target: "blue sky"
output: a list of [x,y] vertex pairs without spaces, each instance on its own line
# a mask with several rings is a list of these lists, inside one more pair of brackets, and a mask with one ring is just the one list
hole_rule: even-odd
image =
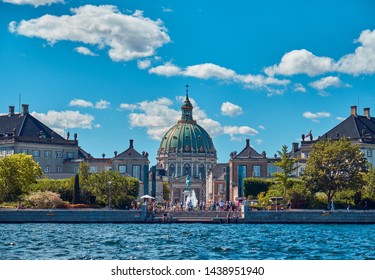
[[62,134],[77,132],[81,147],[98,158],[103,153],[111,157],[116,149],[120,152],[126,149],[130,138],[135,139],[135,149],[149,151],[151,163],[155,165],[155,157],[162,135],[179,119],[181,102],[185,92],[185,85],[189,83],[189,94],[195,107],[194,116],[213,138],[220,162],[227,162],[231,151],[239,151],[244,147],[246,138],[250,138],[252,146],[259,152],[265,150],[270,157],[285,144],[289,146],[311,130],[315,138],[323,134],[349,115],[351,105],[357,105],[361,115],[364,107],[370,107],[375,114],[374,88],[375,84],[375,3],[370,1],[177,1],[21,0],[0,0],[0,87],[1,101],[0,112],[6,113],[10,104],[18,106],[20,94],[22,102],[29,104],[32,114]]

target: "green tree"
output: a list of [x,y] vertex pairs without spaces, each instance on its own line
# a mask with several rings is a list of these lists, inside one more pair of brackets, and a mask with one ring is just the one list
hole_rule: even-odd
[[33,160],[31,155],[21,154],[16,154],[0,159],[0,201],[16,201],[22,193],[22,187],[27,186],[36,181],[36,179],[42,175],[42,172],[39,164],[34,161]]
[[365,172],[367,168],[367,160],[361,152],[358,146],[351,144],[349,140],[345,139],[335,140],[327,139],[329,140],[320,141],[312,146],[312,150],[307,161],[305,171],[303,177],[307,187],[316,192],[319,191],[326,193],[328,205],[329,204],[337,191],[348,189],[351,190],[356,190],[362,187],[364,183],[362,172]]
[[365,176],[365,184],[362,191],[362,197],[365,198],[374,199],[375,201],[375,168],[373,167],[371,167],[368,172]]
[[167,201],[170,200],[171,189],[170,188],[168,182],[164,182],[163,185],[163,199]]
[[139,180],[131,177],[127,177],[122,175],[118,172],[108,171],[92,174],[89,176],[87,188],[96,198],[96,202],[100,205],[104,206],[110,204],[110,207],[122,209],[129,207],[131,202],[137,198],[139,187]]
[[291,176],[293,171],[294,171],[299,167],[295,164],[298,162],[299,158],[291,158],[290,154],[288,152],[288,148],[286,145],[282,145],[282,150],[277,152],[280,158],[280,161],[276,162],[275,161],[275,165],[281,168],[283,170],[280,172],[275,172],[274,175],[276,179],[280,183],[283,188],[283,194],[284,198],[286,196],[286,192],[289,186],[288,185],[288,180]]
[[80,190],[79,179],[79,175],[77,174],[76,173],[75,178],[73,190],[73,198],[72,203],[76,204],[80,203]]

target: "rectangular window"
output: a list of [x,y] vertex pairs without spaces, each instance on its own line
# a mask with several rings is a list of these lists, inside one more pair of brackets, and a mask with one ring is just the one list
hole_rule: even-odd
[[111,171],[112,169],[112,167],[108,165],[105,166],[105,171]]
[[276,168],[273,166],[268,166],[267,169],[267,175],[268,177],[272,177],[275,172],[276,172]]
[[119,167],[119,171],[122,175],[123,174],[127,173],[127,166],[125,165],[119,165],[118,169]]
[[10,155],[14,152],[11,150],[7,150],[6,153],[8,155]]
[[367,150],[367,157],[372,157],[372,150]]
[[60,151],[56,151],[56,158],[62,158],[63,153]]
[[254,165],[253,168],[253,177],[261,177],[261,167],[258,165]]
[[44,157],[51,157],[51,153],[52,155],[51,151],[44,151]]
[[27,154],[28,154],[28,150],[26,149],[22,149],[21,148],[20,153]]
[[56,171],[58,172],[56,173],[62,173],[62,167],[58,166]]
[[33,150],[32,155],[35,157],[40,157],[40,151],[38,150]]
[[67,158],[69,159],[73,159],[74,157],[74,153],[72,152],[67,152]]
[[44,173],[50,173],[51,171],[51,167],[49,166],[44,166],[43,171],[44,169]]
[[98,167],[96,166],[90,166],[89,168],[89,172],[92,173],[97,173],[98,171]]
[[132,172],[133,171],[132,177],[133,176],[135,178],[139,179],[140,181],[141,177],[140,170],[140,165],[134,165],[133,168]]

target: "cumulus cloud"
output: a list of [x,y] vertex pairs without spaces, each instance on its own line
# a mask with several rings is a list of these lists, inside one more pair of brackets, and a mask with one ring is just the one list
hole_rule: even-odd
[[26,5],[24,4],[32,5],[35,7],[46,5],[50,5],[56,3],[64,3],[64,1],[62,0],[2,0],[3,2],[8,3],[19,5]]
[[72,129],[76,128],[87,129],[91,129],[94,127],[99,127],[101,126],[93,123],[95,118],[91,115],[87,114],[82,114],[78,111],[59,111],[51,110],[46,113],[41,113],[33,112],[30,114],[39,120],[61,135],[63,135],[65,129]]
[[241,107],[237,105],[233,104],[229,102],[224,102],[221,106],[221,111],[222,115],[224,115],[232,117],[237,116],[243,114],[243,111]]
[[109,106],[110,104],[111,103],[105,100],[101,99],[100,101],[96,102],[95,107],[97,109],[104,110],[102,109],[107,109]]
[[111,59],[115,61],[127,61],[139,58],[149,57],[155,54],[157,48],[159,48],[170,41],[166,28],[161,20],[154,21],[149,18],[143,16],[143,12],[138,10],[130,15],[119,12],[116,6],[110,5],[103,5],[99,6],[88,5],[70,9],[73,15],[52,16],[48,14],[36,19],[24,20],[18,23],[14,21],[9,24],[9,31],[15,33],[29,37],[38,37],[46,40],[51,44],[64,40],[83,43],[109,49],[108,53]]
[[375,30],[363,30],[358,39],[353,42],[362,44],[355,49],[354,53],[343,56],[337,63],[337,69],[339,72],[356,75],[363,74],[371,74],[375,73]]
[[121,103],[119,107],[119,110],[128,110],[133,111],[138,108],[138,106],[134,104]]
[[329,77],[325,77],[318,80],[310,83],[309,85],[314,88],[321,91],[329,87],[335,87],[350,86],[346,84],[345,84],[337,77],[331,76],[327,76]]
[[314,120],[315,119],[323,118],[327,118],[331,117],[331,114],[328,112],[319,112],[315,113],[309,112],[304,112],[303,115],[303,117]]
[[137,60],[137,65],[139,69],[143,70],[149,68],[151,65],[151,60],[149,59],[145,59],[143,60]]
[[102,99],[101,100],[96,102],[95,105],[92,102],[81,99],[74,99],[70,101],[69,106],[74,107],[74,106],[77,107],[91,108],[100,109],[106,109],[109,107],[110,103],[110,102],[107,101]]
[[354,43],[361,44],[354,51],[354,53],[350,53],[343,56],[336,63],[331,57],[317,56],[305,49],[297,50],[293,50],[285,54],[279,63],[264,69],[265,73],[270,76],[279,75],[289,76],[299,74],[306,74],[310,76],[315,76],[331,72],[351,74],[355,76],[362,74],[375,74],[375,30],[368,30],[362,31],[358,39],[354,40]]
[[300,83],[296,83],[295,85],[294,83],[293,90],[295,92],[301,92],[305,93],[306,92],[306,88],[301,84]]
[[299,50],[294,50],[285,54],[278,65],[275,65],[265,68],[264,72],[269,76],[273,76],[276,74],[289,76],[299,74],[306,74],[310,76],[314,76],[329,72],[334,68],[334,60],[328,57],[319,57],[304,49]]
[[267,129],[262,125],[259,125],[258,128],[262,130],[263,130]]
[[149,69],[149,73],[151,74],[155,74],[163,76],[171,77],[172,76],[177,76],[182,75],[181,70],[178,66],[171,64],[173,63],[168,62],[163,65],[160,65]]
[[157,66],[149,69],[149,73],[152,74],[162,75],[167,77],[174,76],[184,76],[197,78],[202,79],[217,79],[223,81],[230,82],[239,83],[248,88],[265,88],[271,90],[268,86],[284,86],[288,85],[291,81],[285,79],[281,80],[273,77],[268,77],[261,75],[256,75],[248,74],[244,75],[238,74],[233,70],[211,63],[206,63],[188,66],[184,69],[171,63],[172,62],[168,62],[163,65]]
[[98,55],[94,53],[89,49],[85,47],[81,47],[83,46],[79,47],[78,47],[74,49],[77,52],[84,55],[91,56],[98,56]]
[[[181,117],[181,112],[180,108],[181,102],[185,97],[181,96],[176,98],[178,104],[176,104],[171,100],[166,97],[151,101],[145,101],[135,104],[121,103],[120,108],[127,110],[137,110],[129,114],[129,122],[131,127],[140,127],[145,128],[147,133],[151,139],[157,140],[161,140],[170,127],[176,124]],[[193,111],[193,117],[197,122],[201,126],[213,137],[224,134],[230,135],[232,140],[237,135],[254,135],[258,133],[255,129],[247,126],[222,126],[219,122],[209,118],[204,110],[200,109],[194,99],[190,98],[190,100],[194,108]],[[174,109],[177,107],[178,105],[178,109]]]
[[82,99],[74,99],[70,101],[69,106],[84,107],[93,107],[93,103]]
[[336,120],[340,121],[340,122],[346,119],[347,118],[341,117],[336,117]]

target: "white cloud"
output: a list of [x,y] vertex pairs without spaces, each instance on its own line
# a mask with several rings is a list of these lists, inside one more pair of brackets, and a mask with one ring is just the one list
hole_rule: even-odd
[[255,142],[259,145],[261,145],[263,142],[263,140],[261,139],[256,139]]
[[[270,86],[284,86],[288,85],[291,81],[285,79],[281,80],[277,79],[273,77],[268,77],[261,75],[255,75],[249,74],[243,75],[237,74],[234,70],[223,67],[215,64],[209,63],[200,64],[189,66],[183,69],[175,65],[170,62],[168,62],[162,65],[149,69],[149,74],[154,74],[161,75],[169,77],[174,76],[182,76],[193,77],[201,79],[217,79],[223,81],[230,82],[239,83],[248,88],[265,88],[272,92],[274,90],[268,87]],[[278,93],[277,89],[275,92]]]
[[149,59],[145,59],[143,60],[137,60],[137,65],[139,69],[143,70],[149,68],[151,65],[151,60]]
[[168,62],[163,65],[162,65],[149,69],[149,73],[151,74],[155,74],[169,77],[173,76],[177,76],[181,75],[181,69],[177,66],[176,66],[169,62]]
[[363,30],[358,39],[353,42],[362,44],[355,49],[354,53],[343,56],[337,63],[337,69],[339,72],[356,75],[363,74],[371,74],[375,73],[375,30]]
[[63,135],[65,129],[72,129],[76,128],[87,129],[91,129],[98,126],[93,123],[95,118],[91,115],[87,114],[82,114],[78,111],[57,111],[51,110],[46,113],[42,113],[32,112],[31,115],[38,119],[42,122],[61,135]]
[[341,117],[336,117],[336,120],[340,121],[340,122],[346,119],[347,118]]
[[309,112],[304,112],[303,115],[303,117],[314,120],[315,119],[323,118],[327,118],[331,117],[331,114],[328,112],[319,112],[315,113]]
[[222,115],[224,115],[232,117],[237,116],[243,114],[243,111],[241,107],[237,105],[233,104],[229,102],[224,102],[221,106],[221,111]]
[[253,136],[259,133],[258,132],[258,131],[248,126],[224,126],[223,129],[223,133],[231,136],[232,140],[236,140],[232,138],[236,136],[234,135],[249,135]]
[[335,87],[350,86],[346,84],[345,84],[337,77],[331,76],[327,76],[329,77],[325,77],[318,80],[310,83],[309,85],[314,88],[321,91],[329,87]]
[[2,0],[3,2],[8,3],[19,5],[26,5],[24,4],[32,5],[35,7],[46,5],[50,5],[56,3],[64,3],[64,1],[62,0]]
[[259,125],[258,128],[262,130],[263,130],[267,129],[262,125]]
[[46,40],[51,44],[64,40],[83,43],[97,46],[101,48],[109,47],[108,53],[111,59],[115,61],[126,61],[155,55],[156,49],[171,41],[166,28],[161,20],[154,21],[143,16],[143,12],[138,10],[131,15],[123,14],[119,12],[116,6],[110,5],[103,5],[99,6],[88,5],[70,9],[73,15],[54,16],[48,14],[39,18],[28,20],[23,20],[18,23],[14,21],[9,24],[9,31],[15,33],[29,37],[38,37]]
[[138,108],[138,106],[134,104],[121,103],[119,107],[120,110],[128,110],[133,111]]
[[162,11],[168,13],[174,12],[174,10],[170,8],[162,7]]
[[332,58],[326,57],[319,57],[304,49],[299,50],[294,50],[285,54],[278,65],[275,65],[265,68],[264,72],[269,76],[273,76],[276,74],[289,76],[299,74],[306,74],[310,76],[314,76],[329,72],[334,69],[334,62]]
[[[139,110],[136,112],[129,113],[129,122],[131,127],[141,127],[145,128],[150,138],[156,140],[161,140],[165,134],[181,117],[180,104],[185,98],[183,95],[176,98],[178,104],[174,104],[174,102],[166,97],[151,101],[145,101],[135,104],[128,104],[124,103],[120,105],[120,108],[132,110]],[[211,137],[215,137],[224,134],[230,135],[232,140],[237,135],[254,135],[259,133],[254,129],[247,126],[223,126],[218,122],[208,117],[205,111],[200,109],[193,98],[189,98],[193,106],[193,117],[197,122],[201,126],[208,132]],[[178,110],[174,108],[178,106]]]
[[296,83],[295,85],[294,83],[293,91],[296,92],[301,92],[305,93],[306,92],[306,88],[301,84],[300,83]]
[[78,47],[74,49],[77,52],[84,55],[93,56],[98,56],[98,55],[94,53],[89,49],[85,47],[81,47],[83,46],[79,47]]
[[111,103],[105,100],[101,99],[100,101],[96,102],[95,107],[97,109],[104,110],[102,109],[107,109],[109,106],[110,104]]
[[70,101],[69,106],[86,107],[93,107],[93,103],[82,99],[74,99]]

